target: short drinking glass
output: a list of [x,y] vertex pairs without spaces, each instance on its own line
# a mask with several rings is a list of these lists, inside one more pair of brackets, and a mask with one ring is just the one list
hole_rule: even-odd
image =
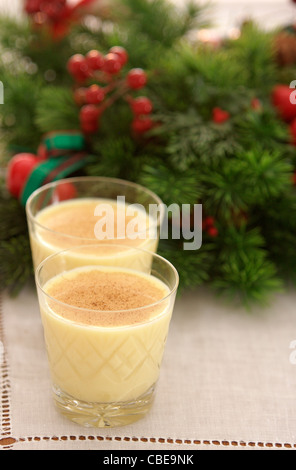
[[[179,281],[178,273],[171,263],[157,254],[138,248],[116,245],[117,254],[114,258],[114,245],[105,245],[105,264],[100,263],[101,246],[92,244],[75,247],[55,253],[44,260],[38,267],[35,274],[40,308],[52,382],[54,400],[61,413],[71,420],[84,426],[107,427],[125,425],[133,422],[145,416],[152,404],[156,384],[158,379]],[[73,268],[73,260],[77,256],[85,261]],[[94,260],[90,265],[87,260],[91,258]]]

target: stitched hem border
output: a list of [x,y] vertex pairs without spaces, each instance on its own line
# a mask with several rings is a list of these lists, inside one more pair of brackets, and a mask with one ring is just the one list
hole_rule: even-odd
[[9,377],[9,369],[6,356],[5,349],[5,339],[3,322],[2,309],[2,299],[0,294],[0,445],[3,440],[8,441],[10,440],[11,432],[10,405],[10,391],[11,389]]
[[296,443],[264,442],[229,440],[216,440],[180,439],[144,437],[139,438],[137,437],[116,437],[95,435],[87,436],[80,435],[78,436],[71,435],[67,436],[63,435],[64,436],[40,437],[37,436],[33,437],[27,437],[16,439],[10,436],[6,438],[0,439],[0,445],[4,449],[10,449],[19,442],[25,442],[56,441],[101,441],[111,442],[109,441],[118,442],[139,442],[149,444],[170,444],[189,445],[192,450],[192,445],[197,451],[200,446],[211,447],[222,447],[237,448],[242,447],[248,449],[254,448],[277,449],[287,450],[290,449],[296,449]]
[[196,451],[200,447],[215,447],[242,448],[249,449],[253,448],[278,449],[286,450],[291,449],[296,449],[296,443],[290,443],[253,441],[202,439],[186,439],[154,437],[134,437],[108,436],[92,435],[88,436],[80,435],[76,436],[72,435],[66,436],[46,436],[42,437],[34,436],[23,437],[17,438],[13,437],[11,427],[10,402],[10,396],[11,386],[9,376],[9,368],[5,351],[5,339],[2,310],[2,300],[0,295],[0,379],[0,450],[6,450],[13,449],[15,444],[23,442],[60,441],[75,441],[136,442],[151,444],[188,445]]

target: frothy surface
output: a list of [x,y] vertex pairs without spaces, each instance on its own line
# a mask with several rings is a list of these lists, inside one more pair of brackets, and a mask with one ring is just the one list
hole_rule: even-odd
[[[106,199],[86,198],[81,198],[63,202],[50,206],[40,211],[36,218],[37,222],[48,230],[38,229],[39,236],[49,244],[65,248],[78,245],[96,243],[119,243],[133,246],[137,246],[143,243],[143,239],[139,237],[134,239],[129,238],[126,233],[128,225],[135,216],[127,215],[127,204],[119,204],[115,201]],[[107,204],[112,208],[114,216],[114,235],[108,236],[104,239],[100,239],[96,238],[95,229],[97,223],[101,220],[106,219],[106,214],[102,211],[102,215],[95,216],[95,209],[100,204],[104,205]],[[149,227],[149,216],[143,211],[137,211],[137,217],[140,222],[140,227],[135,229],[136,232],[140,231],[146,234]],[[106,227],[102,224],[102,232],[106,231]],[[118,216],[119,213],[123,217]],[[121,237],[124,233],[124,238]]]
[[[52,301],[48,301],[52,310],[59,315],[72,321],[94,326],[105,326],[112,327],[130,325],[147,321],[161,314],[167,308],[167,301],[152,307],[148,306],[164,298],[169,292],[168,287],[154,277],[125,270],[112,268],[112,270],[91,267],[87,269],[75,269],[54,278],[45,286],[45,291],[53,298],[68,305],[64,306]],[[78,307],[82,310],[72,307]]]

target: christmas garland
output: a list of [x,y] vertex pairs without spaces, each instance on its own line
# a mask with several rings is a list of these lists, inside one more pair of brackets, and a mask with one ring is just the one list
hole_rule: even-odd
[[5,88],[5,103],[1,107],[4,146],[2,166],[6,168],[0,199],[1,230],[0,245],[2,288],[17,293],[32,274],[31,259],[24,210],[25,202],[33,190],[49,181],[78,174],[117,177],[141,183],[156,192],[167,205],[203,203],[203,245],[198,251],[183,251],[183,240],[162,240],[158,251],[174,263],[180,274],[181,288],[195,288],[203,284],[238,298],[246,304],[268,300],[271,294],[283,289],[285,282],[296,281],[296,109],[290,84],[296,77],[296,59],[286,51],[295,37],[294,28],[268,33],[249,22],[243,25],[237,39],[224,38],[217,44],[191,41],[189,33],[202,25],[203,10],[190,4],[179,15],[167,1],[125,0],[109,5],[107,18],[93,13],[94,2],[80,2],[79,9],[71,10],[66,1],[28,1],[24,4],[27,15],[22,22],[14,25],[15,37],[11,37],[11,20],[2,18],[0,41],[6,54],[0,66]]

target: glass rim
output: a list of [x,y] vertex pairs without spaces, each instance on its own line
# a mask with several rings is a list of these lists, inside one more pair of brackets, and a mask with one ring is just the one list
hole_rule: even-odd
[[[29,220],[40,228],[50,233],[60,236],[66,237],[75,240],[85,240],[94,241],[99,239],[78,236],[56,231],[47,227],[36,220],[37,214],[33,215],[31,207],[34,199],[43,192],[61,183],[73,183],[85,181],[98,181],[120,184],[135,188],[143,191],[154,199],[160,209],[160,215],[154,223],[145,230],[139,232],[139,234],[148,232],[154,227],[160,227],[165,214],[164,203],[158,195],[144,186],[137,183],[122,179],[96,176],[77,176],[53,181],[42,186],[34,191],[27,200],[25,207],[27,218]],[[69,200],[79,199],[79,197],[70,199]],[[51,207],[47,206],[44,208]]]
[[[44,296],[61,306],[62,306],[80,311],[84,311],[108,314],[109,313],[119,313],[130,312],[134,310],[141,311],[154,307],[169,299],[173,295],[176,293],[179,285],[179,275],[177,270],[171,262],[159,254],[143,249],[135,247],[129,247],[125,245],[117,245],[113,244],[107,245],[113,248],[118,247],[126,249],[127,251],[134,250],[137,252],[141,252],[150,256],[166,264],[170,268],[174,275],[174,284],[172,288],[169,288],[169,293],[157,301],[150,304],[135,308],[110,310],[102,310],[75,306],[58,300],[47,293],[41,285],[39,278],[42,268],[54,258],[82,248],[88,248],[101,247],[102,245],[99,244],[95,245],[81,245],[56,252],[44,259],[35,270],[35,280],[37,288],[41,291]],[[113,266],[109,266],[97,264],[87,265],[89,267],[95,267],[108,268]],[[132,325],[123,325],[122,328],[137,326],[143,324],[141,323]],[[128,269],[130,268],[121,267],[117,265],[112,267],[120,269]],[[152,318],[151,320],[143,322],[143,323],[147,323],[156,319]],[[70,322],[73,323],[77,323],[89,326],[80,322]],[[86,266],[79,266],[78,268],[87,267]],[[59,276],[59,273],[51,278]],[[77,268],[73,268],[68,270],[71,271]],[[105,328],[107,327],[102,327],[98,325],[99,328]],[[66,321],[66,318],[60,317]],[[111,327],[114,328],[121,328],[119,327]],[[96,327],[94,324],[92,327]]]

